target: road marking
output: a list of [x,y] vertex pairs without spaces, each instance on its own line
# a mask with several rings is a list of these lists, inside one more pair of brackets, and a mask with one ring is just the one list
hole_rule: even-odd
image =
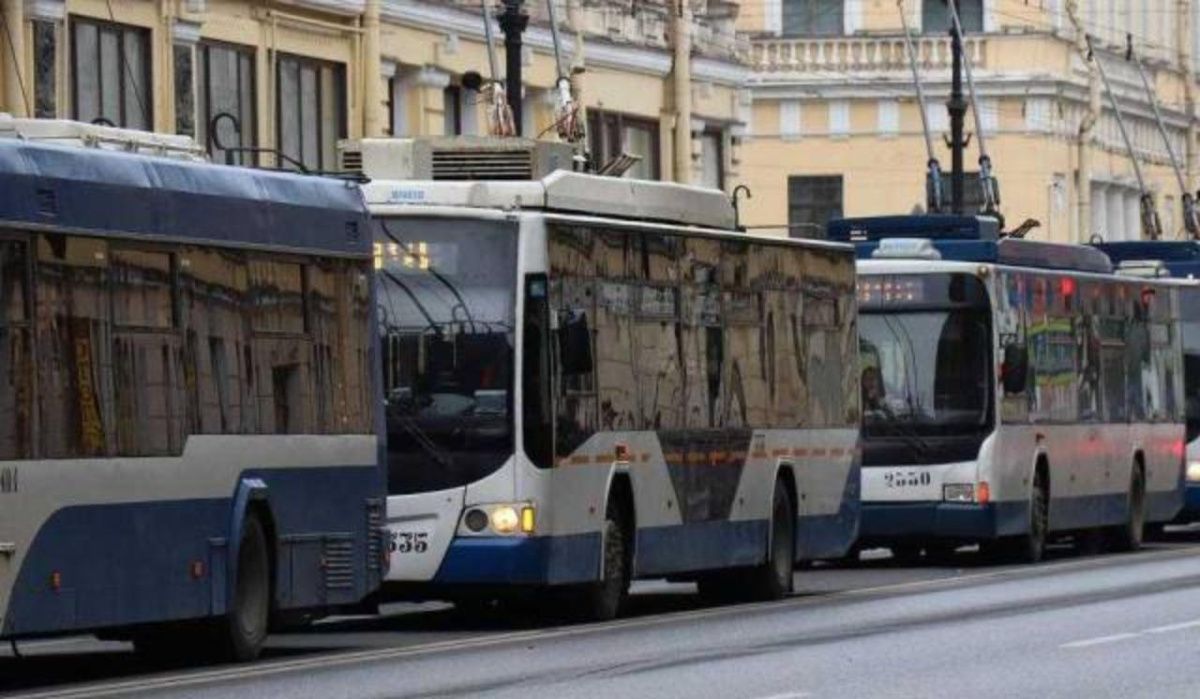
[[[964,583],[1025,577],[1030,578],[1105,566],[1115,561],[1112,555],[1042,564],[1034,567],[1025,566],[946,578],[891,584],[795,598],[781,602],[765,602],[679,612],[580,626],[553,629],[515,632],[474,639],[456,639],[409,646],[333,653],[327,655],[211,670],[184,671],[188,674],[115,681],[13,695],[9,699],[72,699],[88,697],[124,696],[131,693],[191,687],[225,681],[254,679],[294,672],[327,669],[356,664],[421,656],[447,650],[472,650],[502,645],[513,642],[548,641],[607,631],[636,629],[729,616],[742,615],[748,612],[804,608],[834,600],[850,599],[886,592],[958,586]],[[1120,561],[1153,562],[1196,556],[1193,548],[1152,551],[1120,557]]]
[[1084,648],[1127,640],[1139,637],[1142,633],[1130,632],[1128,633],[1121,633],[1081,640],[1063,644],[1059,646],[1062,649],[1075,649]]
[[806,699],[812,696],[812,694],[808,692],[788,692],[777,694],[769,695],[762,697],[757,698],[759,699]]
[[1141,633],[1152,634],[1158,634],[1167,633],[1200,627],[1200,619],[1191,621],[1173,624],[1147,629]]

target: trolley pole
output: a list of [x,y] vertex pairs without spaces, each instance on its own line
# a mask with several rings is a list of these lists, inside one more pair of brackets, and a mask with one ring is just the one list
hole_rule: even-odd
[[[952,23],[949,31],[952,43],[952,75],[951,94],[947,104],[951,129],[950,146],[952,152],[951,193],[951,212],[957,215],[962,215],[964,204],[964,151],[966,146],[964,130],[965,118],[968,105],[963,94],[963,81],[962,42]],[[956,0],[943,0],[949,4]]]
[[513,116],[514,129],[517,136],[521,136],[523,121],[522,59],[523,33],[528,26],[529,18],[523,7],[523,0],[504,0],[504,11],[498,16],[498,23],[505,37],[506,63],[506,97]]

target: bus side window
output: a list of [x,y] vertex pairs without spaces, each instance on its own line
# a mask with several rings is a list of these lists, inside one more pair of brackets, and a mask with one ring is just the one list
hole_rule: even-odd
[[39,431],[40,455],[49,458],[72,458],[108,455],[113,451],[110,299],[108,291],[108,246],[104,241],[88,238],[47,234],[39,237],[37,270],[38,334]]
[[0,240],[0,460],[32,458],[32,378],[33,365],[31,351],[27,285],[28,271],[27,244],[22,240]]

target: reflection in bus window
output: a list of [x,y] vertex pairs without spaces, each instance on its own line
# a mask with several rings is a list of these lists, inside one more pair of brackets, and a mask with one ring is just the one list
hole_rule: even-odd
[[32,400],[30,329],[26,309],[26,244],[22,241],[0,239],[0,459],[31,458]]

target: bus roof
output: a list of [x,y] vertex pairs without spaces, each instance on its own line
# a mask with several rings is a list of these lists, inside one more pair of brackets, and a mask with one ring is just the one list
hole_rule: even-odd
[[585,214],[704,227],[731,231],[737,223],[733,207],[725,193],[717,190],[665,182],[620,178],[557,170],[538,180],[477,180],[374,180],[362,186],[368,203],[372,207],[416,205],[435,205],[506,210],[538,210]]
[[1190,240],[1180,240],[1166,241],[1127,241],[1094,243],[1094,247],[1105,253],[1115,264],[1141,262],[1159,262],[1172,277],[1200,279],[1200,241]]
[[0,225],[18,228],[63,229],[88,235],[193,240],[219,244],[324,251],[340,254],[368,254],[372,248],[366,209],[358,185],[334,179],[197,162],[0,137]]
[[885,256],[889,258],[934,259],[999,264],[1010,266],[1107,274],[1113,272],[1112,263],[1104,253],[1092,247],[1001,237],[997,223],[992,219],[984,217],[928,215],[856,218],[831,221],[828,230],[831,239],[855,244],[859,259],[875,259]]

